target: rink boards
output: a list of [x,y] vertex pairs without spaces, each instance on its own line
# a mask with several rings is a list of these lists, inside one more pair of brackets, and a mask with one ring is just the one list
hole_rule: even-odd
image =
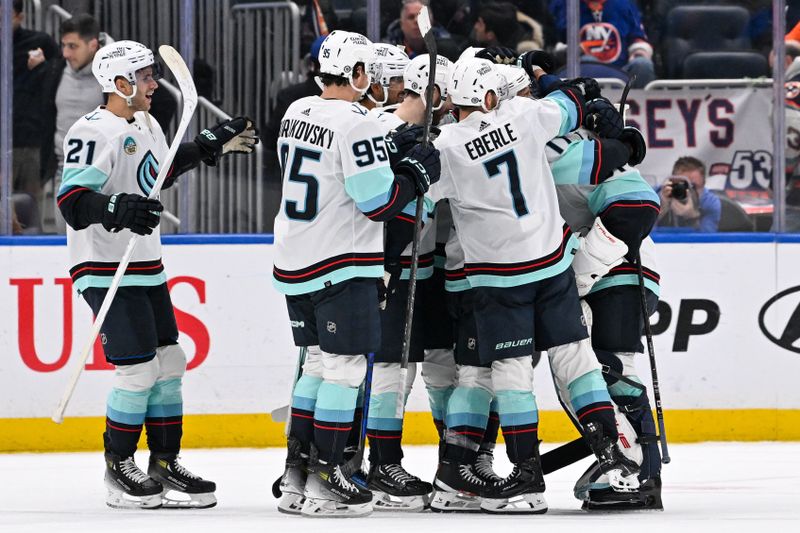
[[[669,438],[677,443],[710,440],[800,440],[800,290],[800,238],[791,236],[729,234],[708,236],[664,235],[658,238],[659,272],[662,277],[662,302],[659,314],[653,318],[660,382]],[[271,422],[267,413],[286,403],[297,349],[293,346],[283,297],[271,287],[272,248],[270,235],[244,236],[165,236],[164,259],[184,349],[191,363],[185,382],[185,446],[193,447],[281,445],[283,441],[283,425]],[[68,256],[62,238],[0,238],[0,349],[4,361],[0,369],[0,451],[99,449],[106,398],[113,376],[97,348],[92,355],[61,427],[48,420],[88,334],[91,318],[88,307],[72,290],[68,274]],[[558,405],[546,363],[536,370],[536,392],[541,414],[542,439],[561,442],[577,435]],[[434,443],[435,437],[420,377],[409,402],[404,440],[415,443]],[[637,360],[641,376],[649,382],[648,357]]]

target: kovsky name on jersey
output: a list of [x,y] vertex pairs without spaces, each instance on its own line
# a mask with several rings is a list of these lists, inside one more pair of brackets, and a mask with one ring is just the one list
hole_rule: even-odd
[[334,139],[334,132],[327,128],[318,124],[314,124],[298,119],[286,119],[281,122],[279,137],[296,139],[305,143],[309,143],[330,150]]
[[500,127],[492,130],[472,140],[464,145],[464,146],[471,160],[476,160],[485,155],[493,152],[511,144],[519,139],[512,127],[511,123],[507,123]]

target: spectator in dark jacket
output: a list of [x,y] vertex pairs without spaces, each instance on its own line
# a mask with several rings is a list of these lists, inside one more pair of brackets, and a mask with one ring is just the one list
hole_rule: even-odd
[[[417,17],[423,6],[429,5],[428,0],[403,0],[399,19],[391,23],[387,29],[387,34],[381,42],[403,46],[406,53],[412,59],[417,55],[426,53],[426,48],[417,23]],[[449,32],[440,26],[436,25],[431,14],[432,30],[440,48],[451,48],[453,43]],[[446,55],[440,50],[440,55]]]
[[12,21],[13,35],[13,152],[12,187],[15,192],[23,192],[32,196],[39,205],[42,199],[42,184],[40,175],[42,140],[46,121],[43,88],[47,74],[49,63],[58,57],[58,46],[48,34],[23,28],[22,24],[24,19],[22,0],[14,0]]

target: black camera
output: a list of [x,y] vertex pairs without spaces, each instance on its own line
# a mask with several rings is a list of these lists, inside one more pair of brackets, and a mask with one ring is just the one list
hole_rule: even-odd
[[671,197],[677,200],[684,201],[687,197],[687,193],[690,186],[688,181],[684,180],[676,180],[672,182]]

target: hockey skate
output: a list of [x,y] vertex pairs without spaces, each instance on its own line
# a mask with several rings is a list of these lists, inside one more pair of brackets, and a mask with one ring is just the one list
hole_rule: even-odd
[[350,480],[342,471],[342,465],[333,465],[320,461],[308,466],[308,476],[304,491],[305,500],[301,512],[302,516],[325,518],[352,517],[368,516],[372,511],[372,493]]
[[481,512],[481,495],[486,489],[487,483],[475,473],[472,465],[454,462],[447,459],[441,459],[433,485],[433,493],[430,505],[432,512]]
[[370,470],[368,481],[368,487],[374,496],[373,506],[376,511],[390,511],[421,512],[430,502],[430,495],[433,489],[432,485],[410,474],[399,464],[373,465]]
[[663,504],[661,498],[661,480],[659,476],[642,482],[639,488],[633,492],[619,492],[609,488],[588,490],[588,497],[583,501],[582,509],[589,511],[663,511]]
[[515,465],[513,471],[508,477],[488,486],[481,502],[481,510],[486,513],[497,514],[542,514],[547,512],[548,508],[544,495],[545,484],[537,448],[535,456]]
[[[585,436],[598,461],[597,467],[601,473],[607,476],[607,483],[614,490],[620,492],[632,492],[639,488],[639,464],[625,456],[615,441],[610,437],[604,436],[602,426],[591,421],[586,426]],[[589,487],[593,488],[603,488],[601,487]]]
[[123,509],[156,509],[162,506],[161,493],[163,489],[162,485],[140,470],[134,461],[133,457],[124,458],[107,452],[105,455],[106,469],[104,481],[108,492],[106,502],[109,507]]
[[302,453],[302,446],[300,440],[290,436],[287,442],[287,455],[285,471],[283,475],[279,480],[277,487],[273,486],[273,493],[279,500],[278,509],[281,513],[300,515],[305,499],[303,494],[306,483],[308,456]]
[[164,486],[161,495],[162,507],[172,509],[200,509],[214,507],[217,502],[215,495],[216,486],[214,482],[205,480],[189,471],[179,463],[177,455],[153,453],[150,458],[148,472],[149,476]]
[[493,450],[481,448],[478,453],[475,460],[472,465],[474,473],[479,477],[488,485],[490,485],[502,481],[503,478],[498,475],[493,469]]

